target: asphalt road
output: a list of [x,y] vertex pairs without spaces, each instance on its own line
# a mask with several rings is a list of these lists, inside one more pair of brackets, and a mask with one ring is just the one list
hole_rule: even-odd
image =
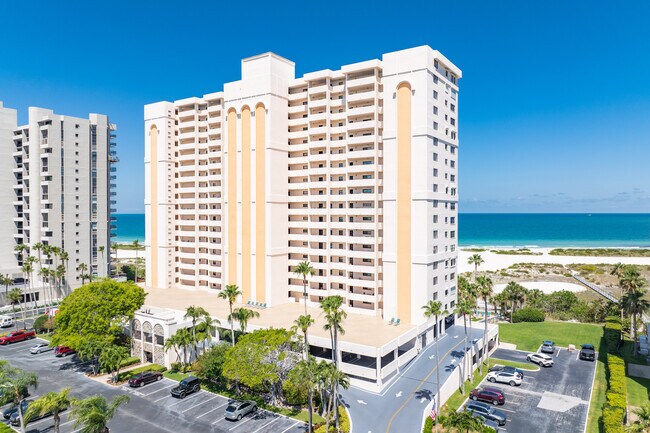
[[[500,431],[513,433],[528,432],[564,433],[583,432],[587,418],[592,385],[596,366],[595,362],[578,360],[578,351],[569,352],[564,348],[559,348],[554,355],[554,366],[546,368],[542,367],[537,371],[526,372],[521,386],[515,387],[499,384],[493,386],[503,390],[506,396],[506,402],[504,406],[497,408],[506,412],[508,419],[507,423]],[[493,356],[495,358],[526,363],[527,352],[512,350],[498,349]],[[489,385],[486,381],[483,385]]]
[[[393,382],[380,394],[369,392],[353,387],[342,392],[342,400],[350,412],[353,424],[353,433],[420,433],[424,409],[436,394],[436,364],[434,343],[427,347],[408,365],[404,368]],[[439,341],[440,371],[441,384],[445,381],[462,360],[464,348],[464,327],[456,325],[449,328]],[[482,338],[483,328],[475,325],[471,334],[475,338]]]
[[[13,366],[39,374],[39,387],[31,392],[34,398],[50,391],[58,391],[66,387],[71,388],[71,396],[82,398],[100,394],[110,399],[121,394],[128,394],[131,398],[130,402],[122,406],[110,425],[111,431],[120,432],[159,433],[188,433],[203,432],[226,433],[304,433],[307,429],[304,423],[272,413],[260,410],[253,416],[248,416],[238,422],[224,420],[224,412],[229,399],[203,391],[191,395],[182,400],[171,397],[170,390],[176,383],[167,379],[136,389],[125,387],[115,387],[97,382],[85,376],[88,366],[79,362],[74,355],[66,358],[56,358],[52,351],[34,355],[29,354],[29,348],[40,339],[28,341],[0,347],[0,359],[7,359]],[[29,425],[27,429],[28,433],[48,433],[52,431],[52,421],[50,417]],[[69,419],[67,410],[62,416],[61,433],[77,433],[79,429],[74,430],[74,423]]]

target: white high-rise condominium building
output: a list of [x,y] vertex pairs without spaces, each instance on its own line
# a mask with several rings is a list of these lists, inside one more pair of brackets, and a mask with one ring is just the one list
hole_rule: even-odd
[[241,287],[243,303],[254,302],[273,306],[303,299],[303,279],[292,271],[302,261],[310,261],[316,272],[307,285],[308,303],[313,306],[329,295],[341,295],[349,312],[397,319],[406,324],[423,324],[422,306],[429,300],[441,300],[444,309],[452,311],[456,297],[457,221],[458,87],[461,71],[439,52],[425,46],[384,54],[380,60],[372,60],[294,77],[294,63],[271,52],[242,60],[242,80],[224,84],[223,91],[172,102],[160,102],[145,106],[145,181],[147,285],[154,288],[217,291],[232,283]]
[[[29,255],[39,256],[33,246],[39,243],[59,247],[69,255],[66,264],[59,259],[42,257],[43,265],[50,267],[63,264],[67,267],[66,277],[67,288],[74,289],[82,283],[77,268],[83,262],[89,269],[83,272],[105,277],[109,272],[110,240],[113,221],[111,214],[115,212],[115,169],[113,165],[117,160],[114,149],[115,127],[105,115],[91,114],[88,119],[59,115],[48,109],[29,107],[27,125],[18,126],[15,111],[0,106],[0,146],[7,162],[0,179],[0,196],[4,209],[0,214],[4,228],[0,237],[0,253],[2,257],[2,271],[20,279],[23,256],[14,252],[14,247],[20,243],[30,247]],[[37,265],[32,278],[40,282]],[[13,189],[8,197],[7,187]]]

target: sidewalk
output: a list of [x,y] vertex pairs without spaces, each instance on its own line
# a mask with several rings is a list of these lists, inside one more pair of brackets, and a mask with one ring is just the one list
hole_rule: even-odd
[[[92,376],[86,375],[86,377],[103,384],[113,386],[117,386],[109,382],[112,376],[111,374],[101,374],[96,376]],[[120,369],[120,374],[131,370],[149,365],[152,363],[144,362],[146,363],[140,363],[129,366],[124,368],[125,369]]]

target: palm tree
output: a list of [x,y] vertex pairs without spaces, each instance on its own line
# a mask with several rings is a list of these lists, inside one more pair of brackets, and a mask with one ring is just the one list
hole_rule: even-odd
[[26,308],[27,304],[27,293],[30,293],[28,289],[28,284],[32,283],[29,279],[29,275],[33,272],[33,265],[26,260],[25,259],[24,263],[21,268],[22,271],[24,276],[25,288],[24,292],[25,296],[23,298],[23,309]]
[[[16,320],[15,304],[20,304],[23,297],[23,292],[19,287],[15,287],[10,291],[8,292],[7,297],[10,302],[12,306],[13,315],[14,319],[14,323]],[[21,309],[23,318],[23,324],[25,327],[25,314],[24,309]]]
[[45,246],[42,242],[38,242],[33,245],[32,248],[37,251],[38,255],[38,260],[40,266],[41,264],[41,253],[43,250]]
[[256,311],[250,309],[244,308],[237,308],[228,316],[228,321],[232,324],[236,319],[241,327],[240,328],[242,334],[246,332],[247,324],[250,319],[260,317],[260,313]]
[[347,318],[347,313],[342,308],[343,302],[343,298],[337,295],[327,297],[321,301],[321,308],[324,312],[326,321],[324,329],[330,332],[332,347],[332,361],[337,368],[338,368],[337,344],[338,334],[344,335],[345,331],[342,325],[343,320]]
[[36,374],[28,372],[15,368],[4,366],[0,372],[0,400],[6,402],[11,402],[17,407],[20,422],[21,432],[25,433],[26,423],[25,415],[22,410],[23,401],[28,394],[29,388],[37,388],[38,384],[38,378]]
[[121,395],[114,397],[110,405],[104,396],[96,395],[82,400],[74,399],[72,402],[72,409],[70,413],[70,418],[74,420],[74,430],[82,426],[78,433],[109,433],[108,423],[115,415],[119,407],[130,400],[129,396],[125,395]]
[[[313,357],[309,357],[304,360],[299,362],[294,368],[296,375],[306,381],[308,396],[308,428],[307,432],[313,432],[313,394],[314,390],[317,385],[318,365]],[[307,316],[299,316],[303,318]]]
[[[641,290],[648,282],[640,274],[638,270],[635,266],[627,265],[622,270],[619,279],[619,285],[621,288],[621,302],[619,302],[621,310],[621,318],[622,324],[624,317],[624,309],[622,301],[626,294]],[[621,333],[621,340],[623,340],[623,333]]]
[[192,324],[192,338],[194,342],[194,350],[195,360],[198,356],[198,351],[196,335],[196,324],[199,318],[205,316],[209,316],[209,313],[202,307],[191,306],[188,307],[184,316],[184,320],[185,319],[191,318]]
[[511,318],[514,313],[518,304],[519,303],[524,301],[527,291],[524,287],[517,283],[511,280],[506,286],[503,291],[504,294],[511,303]]
[[305,315],[307,315],[307,278],[314,275],[315,271],[311,265],[309,261],[303,261],[298,264],[294,270],[294,274],[302,276],[303,280],[303,295],[305,311]]
[[206,350],[206,342],[209,343],[212,341],[212,333],[216,331],[217,327],[221,325],[220,321],[218,319],[214,319],[209,315],[204,315],[202,321],[196,326],[199,326],[201,330],[198,335],[200,340],[203,341],[203,354]]
[[106,268],[106,264],[104,262],[104,258],[105,246],[98,246],[97,250],[101,255],[101,269],[103,269],[100,275],[101,276],[105,276],[106,272],[105,273]]
[[[63,264],[63,272],[59,273],[61,274],[61,281],[62,283],[65,278],[66,282],[66,289],[68,288],[67,285],[67,277],[68,267],[69,255],[66,251],[62,250],[61,249],[59,256]],[[57,273],[59,268],[60,267],[57,267]]]
[[34,286],[33,278],[35,269],[35,268],[34,264],[39,260],[35,257],[33,256],[29,256],[25,259],[26,263],[30,265],[29,276],[29,282],[31,291],[32,301],[33,307],[36,308],[36,290]]
[[23,261],[24,253],[28,251],[29,251],[29,246],[25,244],[21,243],[22,244],[19,244],[14,247],[14,251],[19,255],[19,259],[21,262]]
[[170,350],[174,350],[174,351],[176,355],[177,362],[182,362],[181,357],[179,352],[180,346],[180,340],[177,335],[178,334],[174,334],[165,339],[164,344],[164,349],[167,353]]
[[88,269],[88,265],[84,263],[80,263],[77,267],[77,271],[81,272],[80,273],[79,277],[82,279],[82,287],[85,283],[85,282],[87,275],[86,273]]
[[650,403],[646,403],[641,406],[637,408],[632,411],[637,417],[637,421],[626,429],[626,432],[634,433],[638,433],[647,432],[650,428]]
[[647,292],[646,290],[641,289],[627,292],[621,300],[621,305],[623,309],[632,319],[632,336],[636,348],[637,336],[637,317],[650,310],[650,301],[644,298]]
[[480,254],[474,254],[468,258],[468,264],[473,265],[474,265],[474,278],[476,281],[476,277],[477,271],[479,266],[484,263],[484,261],[481,256]]
[[439,420],[441,425],[450,431],[465,432],[465,433],[476,432],[482,432],[486,430],[481,419],[474,416],[471,412],[463,411],[458,412],[452,410],[446,415],[440,416]]
[[183,349],[183,357],[182,361],[183,365],[183,370],[185,371],[189,363],[189,358],[188,353],[194,342],[192,334],[187,328],[180,328],[175,333],[179,347]]
[[[458,316],[463,316],[464,331],[465,333],[464,343],[463,370],[462,384],[461,393],[464,394],[465,392],[465,384],[467,373],[467,364],[468,358],[467,354],[468,350],[467,341],[468,343],[467,330],[467,315],[471,314],[474,306],[472,301],[468,298],[459,298],[455,308],[454,313]],[[470,380],[472,375],[470,370],[469,376]],[[471,370],[471,363],[470,368]]]
[[[488,300],[493,294],[493,282],[489,277],[485,276],[481,276],[477,278],[477,289],[479,297],[483,299],[484,303],[484,324],[483,347],[483,353],[488,361],[489,359],[489,351],[487,350],[488,316]],[[480,368],[480,374],[482,374],[483,362],[480,362],[479,366]]]
[[41,267],[38,272],[39,275],[43,284],[43,291],[45,299],[46,305],[47,303],[47,292],[48,294],[47,287],[47,282],[49,278],[49,268],[45,267]]
[[140,249],[140,243],[138,239],[134,240],[132,244],[134,248],[136,257],[135,258],[135,281],[136,285],[138,281],[138,268],[139,260],[138,262],[139,255],[138,257],[138,252]]
[[346,390],[349,388],[350,384],[348,375],[337,368],[330,369],[330,374],[329,378],[331,387],[332,398],[334,410],[336,428],[337,432],[340,432],[339,417],[338,405],[339,391],[339,386]]
[[67,272],[65,265],[61,264],[62,265],[58,265],[55,271],[55,279],[57,282],[58,288],[57,293],[60,297],[62,295],[61,288],[62,284]]
[[304,353],[304,359],[307,360],[309,351],[308,336],[308,328],[314,323],[314,319],[309,315],[300,315],[294,322],[294,326],[291,328],[294,332],[299,329],[303,332],[305,340]]
[[59,433],[61,420],[60,413],[68,408],[71,404],[71,400],[68,396],[71,388],[65,388],[58,393],[54,392],[50,392],[43,395],[35,400],[29,405],[26,416],[28,420],[35,415],[41,416],[52,413],[54,426],[54,433]]
[[5,302],[9,302],[8,293],[8,287],[14,283],[14,280],[7,275],[5,276],[0,276],[0,285],[4,285],[5,287]]
[[[436,401],[436,414],[440,414],[440,384],[439,365],[440,363],[438,349],[438,341],[440,333],[440,329],[439,316],[446,316],[449,314],[447,310],[442,310],[442,302],[430,300],[423,308],[425,317],[428,319],[435,318],[435,331],[436,373],[436,384],[437,388]],[[437,424],[436,426],[436,432],[438,429]]]
[[[220,298],[225,299],[229,302],[229,306],[230,312],[229,317],[233,316],[233,305],[236,301],[241,292],[236,284],[232,284],[230,285],[226,285],[226,288],[221,290],[218,295]],[[232,344],[234,347],[235,343],[234,326],[232,321],[230,321],[231,329],[231,338]]]

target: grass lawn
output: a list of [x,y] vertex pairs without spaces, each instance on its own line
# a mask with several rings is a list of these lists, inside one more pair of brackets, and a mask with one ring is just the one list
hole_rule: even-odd
[[[601,432],[599,420],[602,414],[602,408],[606,401],[607,379],[606,381],[605,362],[598,357],[595,375],[587,421],[587,426],[586,433],[599,433]],[[604,347],[605,346],[601,347],[604,352]]]
[[640,406],[650,401],[648,394],[650,390],[650,379],[631,377],[627,377],[628,403],[631,406]]
[[567,347],[570,343],[579,348],[581,344],[593,344],[597,347],[603,335],[603,326],[591,324],[559,322],[541,322],[539,323],[533,323],[499,324],[500,341],[518,345],[516,349],[527,351],[537,351],[543,340],[549,339],[554,341],[557,346]]

